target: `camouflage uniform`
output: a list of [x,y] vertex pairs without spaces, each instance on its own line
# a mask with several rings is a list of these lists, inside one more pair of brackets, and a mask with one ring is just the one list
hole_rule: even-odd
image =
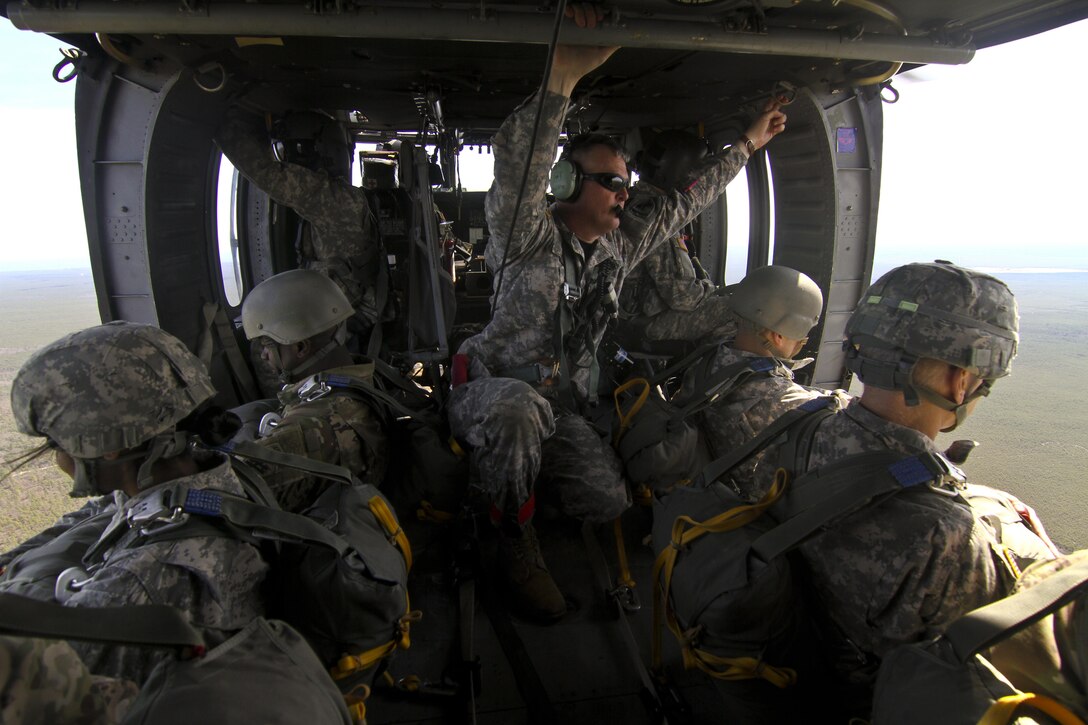
[[[717,286],[697,273],[684,236],[674,236],[670,243],[656,247],[625,281],[620,298],[620,318],[638,330],[639,337],[652,341],[677,340],[700,342],[708,340],[725,339],[735,333],[736,326],[729,313],[729,297],[720,295]],[[629,341],[623,340],[623,344],[628,347]]]
[[79,723],[87,725],[106,725],[119,722],[138,693],[138,686],[130,681],[91,675],[74,650],[66,642],[20,637],[0,636],[0,723]]
[[[188,613],[195,627],[209,630],[210,646],[219,642],[219,636],[240,629],[265,611],[258,591],[268,569],[257,548],[231,536],[203,535],[142,543],[137,528],[124,532],[105,561],[87,569],[92,578],[64,603],[68,606],[106,607],[168,604]],[[132,499],[120,491],[95,499],[77,513],[69,515],[29,542],[45,543],[43,536],[62,537],[76,521],[86,519],[90,512],[113,513],[113,520],[127,529],[124,519],[129,510],[166,488],[181,484],[193,489],[211,489],[240,496],[245,492],[226,458],[215,456],[219,464],[202,472],[148,488]],[[81,642],[71,643],[92,673],[142,682],[160,660],[172,656],[159,650]],[[15,550],[24,553],[29,549],[25,543]]]
[[[346,467],[363,481],[377,486],[382,482],[388,463],[388,444],[384,424],[369,402],[347,391],[334,389],[326,395],[308,402],[300,399],[298,392],[301,383],[285,386],[279,397],[282,418],[269,435],[257,439],[257,443],[278,451],[304,456],[316,460]],[[250,461],[262,474],[284,509],[297,512],[313,501],[325,485],[303,471]],[[373,364],[366,364],[330,369],[326,374],[347,376],[369,381],[373,374]]]
[[[535,96],[508,117],[495,138],[495,181],[487,197],[486,208],[491,239],[484,254],[500,289],[493,301],[493,317],[485,329],[462,344],[460,352],[470,357],[470,382],[455,387],[448,404],[452,433],[473,447],[483,485],[498,507],[509,513],[528,501],[538,470],[542,486],[559,491],[565,511],[592,521],[612,519],[626,508],[629,500],[617,456],[584,419],[561,400],[551,385],[533,385],[503,376],[510,370],[540,364],[551,370],[556,363],[555,335],[557,311],[566,274],[564,254],[574,257],[581,297],[573,312],[576,324],[581,322],[587,331],[581,349],[571,354],[571,384],[579,402],[588,399],[590,364],[610,315],[603,304],[589,310],[588,300],[609,287],[618,292],[626,275],[651,251],[712,202],[747,163],[746,151],[735,148],[700,167],[690,190],[634,195],[626,206],[619,229],[599,237],[587,262],[581,245],[545,204],[545,191],[568,98],[548,91],[544,96],[536,147],[526,154],[539,101]],[[517,197],[525,163],[530,164],[524,196]],[[510,230],[516,212],[517,228]]]
[[242,112],[231,110],[216,137],[216,142],[235,167],[276,202],[291,207],[312,225],[313,259],[309,259],[306,266],[323,272],[339,285],[365,324],[372,325],[379,317],[375,292],[380,257],[378,227],[364,191],[345,180],[330,178],[326,173],[313,171],[301,165],[278,162],[273,155],[266,130]]
[[[794,382],[793,371],[810,363],[811,359],[792,361],[769,357],[764,359],[774,362],[775,366],[769,373],[754,373],[734,389],[721,396],[705,409],[696,414],[695,421],[706,444],[711,459],[716,459],[743,445],[754,438],[766,427],[784,413],[827,392],[806,387]],[[751,489],[754,481],[772,478],[773,472],[759,476],[766,452],[761,452],[736,467],[730,475],[732,485],[745,498],[755,502],[762,495],[761,491]],[[761,356],[722,345],[715,354],[709,372],[714,372],[745,359],[758,360]]]
[[[855,684],[870,685],[875,674],[873,656],[880,658],[895,646],[935,636],[963,614],[1009,594],[1014,578],[996,553],[997,540],[989,522],[976,516],[964,501],[917,486],[845,517],[799,547],[808,569],[810,582],[825,613],[840,635],[851,643],[847,648],[853,656],[838,658],[836,665],[840,676]],[[835,462],[855,453],[889,450],[908,456],[924,452],[940,455],[932,440],[918,431],[885,420],[855,401],[819,426],[808,462],[809,470]]]

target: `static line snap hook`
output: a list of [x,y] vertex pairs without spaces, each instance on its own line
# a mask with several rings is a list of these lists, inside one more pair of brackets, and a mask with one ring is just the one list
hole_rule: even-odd
[[883,103],[894,104],[898,102],[900,97],[898,90],[894,88],[890,80],[881,83],[880,90],[880,97]]
[[[214,93],[221,91],[226,85],[228,77],[227,71],[223,65],[216,61],[211,61],[199,67],[194,74],[193,79],[194,83],[205,92]],[[216,71],[219,75],[218,83],[214,84],[208,84],[202,81],[201,75],[211,74]]]
[[[53,79],[59,83],[66,83],[77,77],[80,60],[86,55],[83,51],[76,48],[67,48],[60,51],[64,57],[61,61],[57,63],[52,72]],[[64,68],[71,66],[67,73],[62,75]]]

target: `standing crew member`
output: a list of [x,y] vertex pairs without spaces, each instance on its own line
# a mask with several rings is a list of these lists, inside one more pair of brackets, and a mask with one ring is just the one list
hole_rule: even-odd
[[[774,106],[755,121],[741,140],[727,153],[701,167],[690,190],[640,196],[640,203],[628,206],[628,170],[621,148],[607,136],[595,135],[572,139],[550,177],[557,202],[549,207],[544,196],[560,129],[574,85],[587,73],[604,63],[617,48],[562,46],[557,46],[544,91],[511,114],[495,137],[495,181],[485,200],[491,237],[485,256],[496,278],[492,320],[484,330],[461,345],[460,354],[467,357],[468,382],[454,387],[448,409],[452,433],[470,447],[501,533],[497,564],[512,596],[512,606],[525,617],[552,622],[566,613],[566,603],[543,561],[531,522],[535,504],[534,486],[539,478],[543,491],[558,498],[564,513],[588,521],[610,521],[629,506],[629,497],[616,454],[581,415],[581,407],[595,385],[591,384],[594,357],[621,281],[648,252],[705,208],[743,167],[750,153],[784,129],[785,117]],[[594,6],[578,5],[567,9],[579,25],[594,27],[604,14]],[[534,147],[529,146],[538,109],[541,122]],[[518,194],[526,162],[529,166],[524,195]]]

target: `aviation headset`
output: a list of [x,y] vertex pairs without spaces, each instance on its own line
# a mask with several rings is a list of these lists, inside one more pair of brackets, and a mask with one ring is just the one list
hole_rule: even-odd
[[575,136],[567,142],[559,159],[550,170],[549,181],[552,193],[557,201],[572,202],[578,198],[583,186],[583,171],[579,163],[573,159],[573,154],[583,149],[598,145],[607,146],[626,161],[626,152],[611,136],[595,133],[588,133]]

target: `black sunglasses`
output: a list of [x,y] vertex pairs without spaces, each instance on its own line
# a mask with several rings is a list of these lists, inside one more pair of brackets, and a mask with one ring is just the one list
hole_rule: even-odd
[[628,187],[629,180],[617,174],[611,173],[603,172],[601,173],[583,173],[583,179],[594,181],[606,189],[611,192],[617,192]]

